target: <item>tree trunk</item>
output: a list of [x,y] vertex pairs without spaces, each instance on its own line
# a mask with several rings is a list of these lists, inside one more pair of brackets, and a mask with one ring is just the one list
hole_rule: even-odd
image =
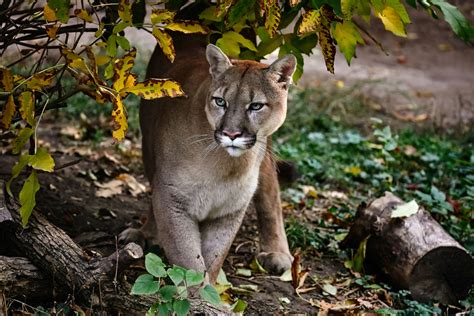
[[[84,251],[68,236],[62,230],[48,222],[39,212],[33,211],[26,228],[22,228],[19,213],[19,206],[17,202],[8,198],[4,190],[0,189],[0,229],[9,240],[4,242],[10,242],[11,246],[18,248],[49,279],[53,279],[58,286],[72,294],[81,304],[92,308],[91,314],[104,312],[108,314],[117,312],[126,315],[144,315],[147,310],[155,301],[152,297],[136,296],[129,295],[129,285],[122,286],[117,279],[117,275],[135,259],[142,257],[143,253],[138,245],[131,243],[110,256],[106,258],[95,256]],[[195,312],[207,315],[225,315],[230,313],[215,307],[205,302],[197,300],[190,300]],[[35,269],[29,265],[28,271],[32,276]],[[2,188],[4,184],[0,182]]]
[[430,215],[427,211],[420,207],[416,214],[406,217],[391,218],[392,211],[404,202],[390,192],[386,192],[384,196],[375,200],[366,208],[358,210],[355,220],[347,237],[343,242],[343,246],[357,248],[362,241],[367,238],[365,262],[378,272],[384,275],[398,287],[410,290],[414,299],[422,301],[435,300],[445,304],[455,303],[460,299],[465,298],[474,281],[474,261],[470,254],[443,229]]

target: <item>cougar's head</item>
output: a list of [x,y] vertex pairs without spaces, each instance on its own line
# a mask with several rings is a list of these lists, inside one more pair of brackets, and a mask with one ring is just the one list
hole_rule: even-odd
[[269,66],[258,62],[231,60],[217,47],[213,45],[208,45],[206,52],[207,59],[210,65],[210,70],[212,81],[205,109],[208,120],[214,130],[214,138],[219,145],[225,148],[230,155],[236,157],[241,155],[247,150],[253,147],[257,141],[265,139],[279,128],[285,120],[287,107],[287,97],[288,87],[291,82],[291,78],[296,66],[296,58],[292,55],[288,55],[279,59]]

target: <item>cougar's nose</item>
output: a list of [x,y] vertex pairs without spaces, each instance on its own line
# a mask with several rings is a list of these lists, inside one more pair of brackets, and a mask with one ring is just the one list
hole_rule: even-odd
[[232,140],[234,140],[243,134],[242,133],[241,131],[231,131],[224,129],[222,132],[223,135],[227,136]]

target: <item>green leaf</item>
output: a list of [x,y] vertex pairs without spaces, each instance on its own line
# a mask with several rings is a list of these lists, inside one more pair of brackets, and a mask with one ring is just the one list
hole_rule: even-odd
[[122,32],[125,28],[129,26],[129,24],[123,21],[120,22],[114,26],[112,33],[115,34]]
[[155,282],[153,275],[147,274],[141,274],[136,280],[131,290],[131,294],[138,295],[149,295],[157,293],[159,290],[159,284],[156,280]]
[[265,41],[263,40],[258,44],[257,49],[258,53],[257,56],[262,57],[267,55],[271,53],[280,47],[283,41],[283,37],[280,35],[276,35],[276,36]]
[[182,300],[176,300],[173,304],[173,309],[177,316],[183,316],[187,315],[190,309],[190,304],[188,300],[186,299]]
[[351,61],[351,60],[355,55],[356,47],[357,43],[363,44],[364,42],[359,32],[355,26],[352,21],[343,21],[343,23],[337,22],[333,24],[333,31],[332,33],[335,39],[340,50],[344,55],[349,66]]
[[24,146],[28,141],[33,134],[34,133],[33,129],[29,128],[30,127],[26,127],[22,129],[21,129],[17,137],[13,142],[13,146],[12,150],[13,154],[19,154]]
[[166,285],[162,287],[161,287],[159,291],[160,294],[164,301],[171,301],[176,293],[177,293],[177,287],[172,285]]
[[446,199],[446,195],[435,186],[433,184],[431,187],[431,192],[430,190],[431,195],[434,199],[435,200],[439,202],[444,202]]
[[130,41],[129,43],[128,39],[123,36],[117,36],[116,39],[116,41],[121,48],[125,51],[129,51],[131,48]]
[[449,3],[443,0],[430,0],[431,3],[439,8],[443,14],[445,20],[450,26],[456,35],[460,37],[463,41],[469,42],[474,36],[474,30],[469,20],[467,20],[457,8]]
[[241,299],[237,299],[237,301],[233,304],[231,308],[234,313],[244,313],[248,305],[245,301]]
[[419,209],[419,206],[415,200],[413,200],[409,202],[398,206],[392,211],[391,218],[393,218],[408,217],[417,213]]
[[49,7],[55,11],[56,18],[61,22],[63,23],[67,23],[69,19],[70,0],[48,0],[47,3]]
[[217,306],[221,305],[221,301],[219,295],[213,286],[212,286],[208,284],[204,288],[200,288],[199,291],[201,298],[207,301],[213,305]]
[[386,5],[393,8],[398,14],[403,22],[406,24],[411,23],[411,21],[405,7],[400,1],[401,0],[386,0]]
[[115,35],[110,35],[107,41],[106,47],[106,51],[108,56],[115,57],[117,52],[117,48],[116,41],[117,36]]
[[240,48],[239,44],[235,41],[229,38],[226,38],[222,37],[216,41],[216,45],[228,56],[232,58],[238,58],[240,53]]
[[204,20],[212,21],[214,22],[218,22],[222,21],[223,17],[224,16],[217,16],[216,6],[210,6],[208,7],[200,13],[199,18],[199,19]]
[[187,270],[185,276],[186,283],[188,287],[201,284],[204,280],[204,273],[195,271],[196,270]]
[[231,31],[223,34],[223,38],[226,38],[231,39],[236,42],[240,44],[244,47],[248,49],[256,52],[257,50],[253,42],[245,38],[245,37],[238,33],[233,31]]
[[29,161],[31,156],[29,155],[23,155],[19,157],[19,161],[13,166],[12,171],[12,175],[11,177],[6,184],[6,189],[8,194],[12,197],[13,197],[13,195],[11,191],[11,184],[14,179],[18,177],[20,173],[24,170]]
[[36,154],[31,156],[29,161],[29,165],[31,165],[34,169],[49,172],[53,172],[55,164],[54,160],[50,154],[49,154],[45,148],[41,147],[37,150]]
[[229,13],[228,18],[228,22],[229,26],[231,26],[235,24],[240,21],[240,20],[245,18],[248,12],[251,11],[257,2],[253,0],[238,0],[232,7]]
[[356,5],[357,1],[353,0],[341,0],[341,9],[343,16],[344,20],[348,20],[348,21],[352,19],[353,12]]
[[32,212],[32,211],[36,204],[35,196],[40,187],[38,180],[36,171],[34,169],[30,176],[26,180],[20,192],[19,196],[20,204],[21,204],[20,213],[21,218],[23,227],[25,227]]
[[172,313],[173,307],[171,303],[169,302],[167,303],[165,303],[159,304],[158,309],[158,316],[168,316]]
[[160,257],[153,253],[148,253],[145,257],[145,265],[147,272],[148,272],[152,275],[159,278],[164,277],[167,275],[165,268],[165,265]]
[[184,279],[185,275],[185,270],[182,268],[178,266],[174,266],[174,267],[167,270],[167,273],[170,278],[174,284],[178,286]]

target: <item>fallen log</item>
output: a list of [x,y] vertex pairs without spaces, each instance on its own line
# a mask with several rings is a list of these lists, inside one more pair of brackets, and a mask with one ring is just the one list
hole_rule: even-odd
[[[110,256],[105,258],[85,252],[63,231],[49,222],[40,214],[34,210],[26,228],[22,228],[18,203],[14,199],[10,199],[4,189],[4,183],[0,182],[0,230],[8,240],[3,242],[9,242],[11,247],[17,247],[49,280],[54,279],[58,286],[72,295],[78,303],[91,308],[90,313],[94,314],[98,313],[132,315],[144,315],[148,308],[157,300],[152,297],[135,296],[129,295],[130,289],[128,284],[122,285],[117,277],[121,271],[129,265],[133,260],[142,257],[143,253],[138,245],[131,243]],[[206,315],[226,315],[230,313],[197,299],[190,299],[191,306],[194,312]]]
[[0,290],[7,298],[15,298],[20,300],[39,301],[45,297],[53,297],[53,288],[51,283],[37,267],[31,263],[31,261],[26,258],[20,257],[10,257],[0,256]]
[[384,275],[395,285],[401,288],[410,290],[413,298],[420,301],[434,300],[446,304],[455,304],[459,300],[466,297],[474,281],[474,261],[469,252],[448,234],[431,216],[426,210],[415,204],[414,214],[404,217],[393,217],[393,211],[399,206],[406,203],[388,191],[384,196],[373,201],[368,207],[359,209],[348,235],[342,243],[343,247],[357,248],[367,237],[365,260],[364,264],[373,268],[375,272]]

